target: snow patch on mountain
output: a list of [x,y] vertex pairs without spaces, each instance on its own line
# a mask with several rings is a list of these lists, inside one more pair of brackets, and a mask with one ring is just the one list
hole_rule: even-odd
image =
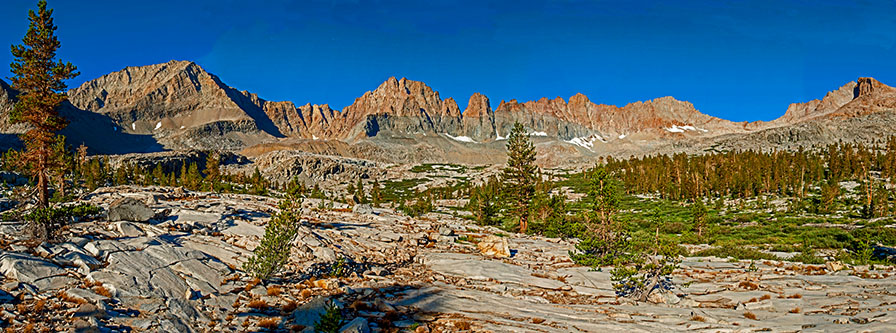
[[453,136],[447,133],[443,133],[444,135],[453,140],[461,142],[472,143],[477,143],[473,139],[467,136]]

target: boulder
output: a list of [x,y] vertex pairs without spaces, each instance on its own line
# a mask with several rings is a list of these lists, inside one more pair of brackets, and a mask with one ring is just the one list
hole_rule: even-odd
[[355,204],[352,209],[353,213],[359,214],[362,215],[373,214],[375,213],[373,209],[370,205],[366,204]]
[[872,257],[880,259],[885,260],[892,262],[896,262],[896,248],[878,245],[874,245]]
[[454,230],[451,228],[447,226],[443,226],[438,229],[439,235],[444,236],[451,236],[455,235]]
[[153,218],[155,214],[152,209],[148,207],[145,203],[133,198],[122,198],[113,202],[108,209],[108,219],[111,221],[122,221],[145,222]]
[[65,294],[70,297],[81,301],[85,303],[88,302],[98,304],[103,301],[108,300],[108,297],[100,295],[88,290],[79,288],[74,288],[65,291]]
[[57,289],[63,287],[67,284],[76,280],[67,276],[66,270],[52,263],[37,257],[26,254],[6,252],[0,252],[0,271],[8,278],[31,284],[42,290],[49,289]]
[[140,237],[145,235],[142,229],[135,224],[128,222],[122,221],[116,223],[115,226],[119,234],[126,237]]
[[510,257],[511,253],[509,248],[509,244],[506,238],[490,235],[480,240],[478,244],[478,248],[483,255],[492,256],[503,258]]
[[[312,328],[322,315],[326,313],[327,306],[330,301],[327,297],[318,297],[297,308],[293,313],[293,324]],[[336,306],[340,307],[343,305],[337,301],[335,302]]]
[[827,269],[832,272],[836,272],[844,269],[847,267],[840,261],[830,261],[825,263]]
[[369,333],[370,329],[368,323],[366,319],[362,317],[357,317],[341,327],[339,330],[340,333]]

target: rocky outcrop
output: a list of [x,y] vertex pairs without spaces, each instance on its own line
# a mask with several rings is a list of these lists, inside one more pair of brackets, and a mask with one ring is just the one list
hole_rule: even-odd
[[237,166],[229,170],[250,175],[257,167],[267,180],[277,184],[286,184],[294,178],[309,185],[316,184],[326,188],[327,185],[345,182],[353,182],[359,179],[378,178],[382,176],[383,172],[379,164],[366,160],[313,154],[294,150],[278,150],[255,156],[253,165],[246,165],[241,168]]
[[857,85],[855,81],[848,83],[836,90],[827,93],[825,97],[820,100],[814,100],[803,103],[794,103],[789,106],[783,116],[775,120],[774,123],[783,125],[795,123],[831,114],[850,101],[855,97],[855,92]]
[[469,100],[466,108],[462,115],[463,129],[462,135],[479,142],[494,138],[495,132],[495,116],[490,104],[489,100],[486,96],[479,93],[474,93]]
[[[883,112],[896,112],[896,88],[888,86],[870,77],[864,77],[859,79],[854,91],[854,99],[845,104],[836,111],[826,117],[836,119],[853,118]],[[885,133],[887,136],[891,133]]]
[[442,100],[437,92],[421,82],[391,77],[375,90],[367,92],[343,110],[341,121],[331,133],[336,137],[342,139],[353,140],[380,135],[395,136],[402,136],[410,134],[441,133],[457,134],[460,130],[461,122],[459,109],[454,99]]
[[14,106],[15,102],[16,91],[10,87],[7,83],[0,79],[0,132],[4,133],[15,134],[23,133],[28,128],[23,124],[12,124],[10,117],[10,114]]
[[115,200],[111,203],[108,210],[108,217],[109,221],[124,221],[145,222],[152,218],[155,214],[146,204],[134,198],[126,197]]

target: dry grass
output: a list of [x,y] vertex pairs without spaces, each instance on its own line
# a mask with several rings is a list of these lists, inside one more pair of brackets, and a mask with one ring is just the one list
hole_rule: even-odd
[[540,324],[546,321],[542,318],[532,318],[532,322],[535,324]]
[[368,311],[373,309],[369,303],[361,300],[355,300],[351,305],[350,303],[349,308],[355,311]]
[[277,328],[279,325],[278,320],[275,318],[265,318],[267,319],[262,319],[258,324],[259,327],[271,330]]
[[794,294],[786,297],[786,298],[791,299],[798,299],[802,298],[802,295],[798,293],[796,294]]
[[801,309],[798,307],[792,309],[788,312],[791,313],[792,313],[796,314],[801,312]]
[[267,295],[270,296],[278,296],[282,293],[282,289],[278,286],[271,286],[267,288]]
[[32,309],[32,312],[36,312],[37,313],[42,312],[45,308],[46,304],[46,300],[38,300],[34,305]]
[[767,294],[764,295],[759,298],[760,302],[762,300],[766,300],[771,299],[771,295]]
[[289,300],[286,304],[282,306],[281,310],[285,313],[289,313],[295,310],[298,306],[297,302],[293,301],[294,300]]
[[691,321],[706,322],[706,318],[703,317],[699,315],[693,315],[690,319]]
[[249,282],[245,288],[245,291],[249,291],[259,284],[261,281],[260,279],[256,278]]
[[100,295],[111,298],[112,297],[113,297],[111,292],[108,289],[101,285],[93,287],[93,291],[95,292],[99,295]]
[[258,299],[254,299],[256,300],[253,300],[248,303],[248,307],[259,310],[267,309],[269,306],[264,300]]
[[757,290],[759,287],[759,285],[755,283],[748,281],[741,281],[738,286],[743,289],[752,290]]
[[306,299],[312,296],[312,291],[309,289],[305,289],[300,292],[300,296],[304,299]]
[[454,326],[459,330],[471,330],[472,326],[469,322],[465,321],[456,321],[455,323],[454,321]]
[[[228,282],[235,281],[239,280],[240,278],[238,274],[235,274],[224,278],[220,283],[222,286],[228,283]],[[230,268],[233,269],[233,267]]]
[[103,284],[99,281],[92,281],[87,280],[83,281],[83,286],[85,289],[89,289],[96,286],[100,286]]
[[745,312],[744,315],[745,318],[753,320],[757,320],[757,316],[754,313],[750,312]]
[[87,302],[86,300],[79,298],[75,298],[70,296],[66,293],[64,291],[58,293],[57,296],[58,299],[63,301],[66,302],[80,304],[86,304]]

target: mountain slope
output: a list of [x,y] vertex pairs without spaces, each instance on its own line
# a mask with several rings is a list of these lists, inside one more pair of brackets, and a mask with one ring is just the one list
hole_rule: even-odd
[[224,85],[217,77],[207,72],[193,62],[172,61],[167,63],[140,67],[129,67],[87,82],[69,91],[70,101],[76,108],[106,115],[117,124],[117,130],[127,134],[151,135],[172,148],[202,148],[211,147],[233,149],[282,136],[279,130],[270,120],[263,110],[246,94]]

